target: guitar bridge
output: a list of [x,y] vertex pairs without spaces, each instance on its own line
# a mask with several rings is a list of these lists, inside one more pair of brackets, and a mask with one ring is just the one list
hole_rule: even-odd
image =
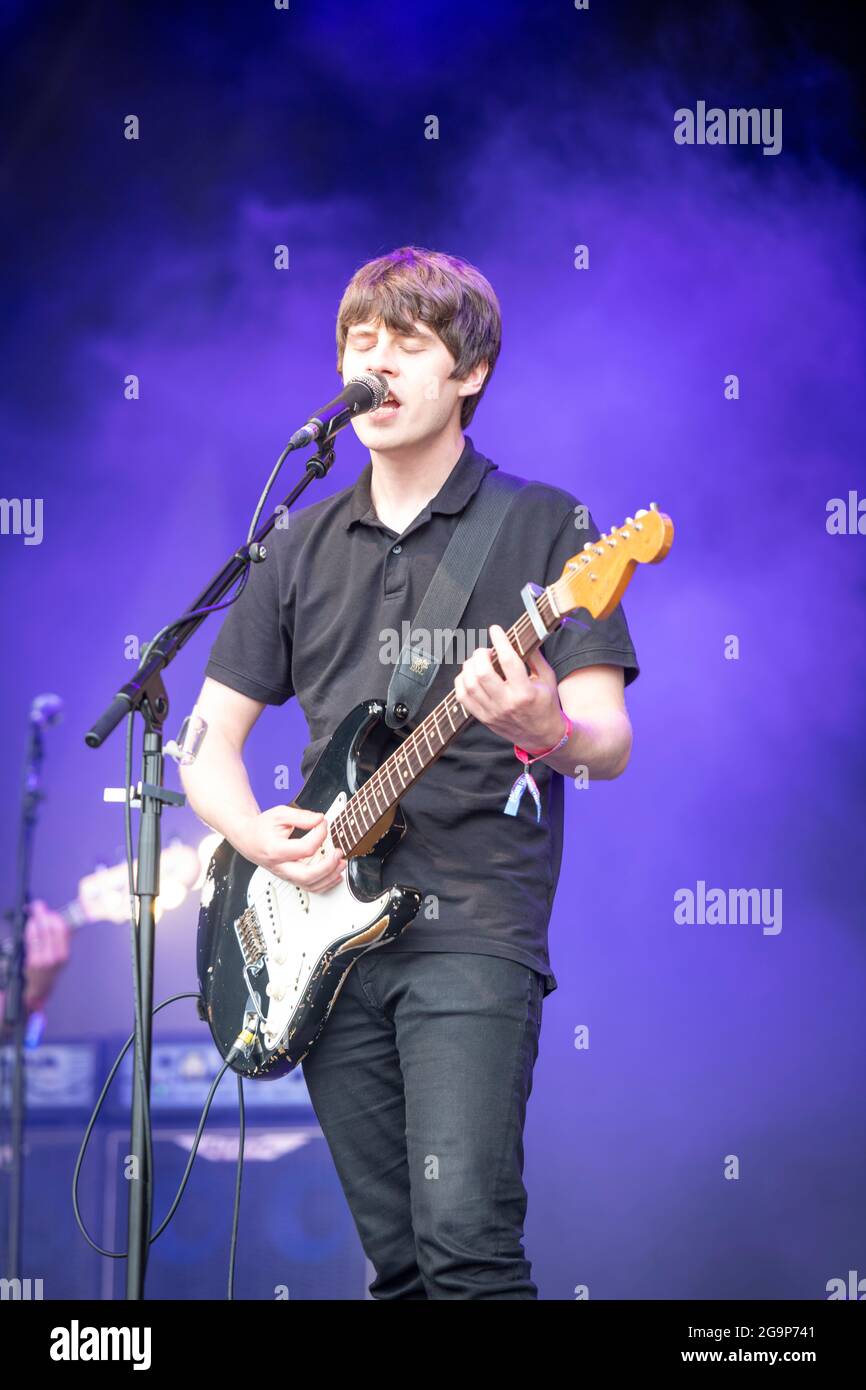
[[253,970],[260,968],[265,956],[265,944],[255,907],[248,907],[235,922],[235,929],[246,968]]

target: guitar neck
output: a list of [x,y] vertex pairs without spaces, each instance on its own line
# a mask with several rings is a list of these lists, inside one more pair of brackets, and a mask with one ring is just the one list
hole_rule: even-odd
[[67,925],[73,928],[77,928],[82,926],[89,920],[78,898],[68,903],[62,908],[58,910],[58,914]]
[[[402,798],[472,720],[452,690],[358,790],[332,822],[332,837],[344,855],[349,855],[366,840],[384,817]],[[543,643],[528,614],[524,613],[505,635],[514,649],[523,659]],[[546,627],[545,637],[558,628],[562,620],[551,600],[548,589],[537,600],[539,614]],[[493,668],[501,674],[500,662],[494,652],[492,659]]]

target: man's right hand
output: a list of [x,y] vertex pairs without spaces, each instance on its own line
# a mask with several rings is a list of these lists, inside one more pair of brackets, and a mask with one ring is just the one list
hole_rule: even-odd
[[[346,869],[346,859],[328,838],[329,825],[323,813],[285,805],[273,807],[243,820],[230,841],[245,858],[276,876],[313,892],[327,891],[341,881]],[[293,829],[306,829],[308,833],[292,838]]]
[[[327,818],[322,813],[284,805],[261,812],[251,789],[241,754],[248,735],[266,706],[207,676],[194,709],[208,728],[194,762],[180,766],[180,777],[190,805],[206,824],[225,837],[244,857],[278,877],[310,891],[322,892],[336,885],[345,872],[346,861],[329,839]],[[309,831],[292,838],[293,829]]]

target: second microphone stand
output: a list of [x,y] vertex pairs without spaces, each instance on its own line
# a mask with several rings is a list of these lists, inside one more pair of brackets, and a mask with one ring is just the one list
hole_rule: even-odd
[[259,525],[250,541],[237,550],[181,618],[148,651],[133,678],[123,686],[84,738],[88,746],[98,748],[127,714],[139,709],[145,721],[136,895],[139,905],[137,939],[139,992],[142,1020],[140,1066],[137,1045],[134,1051],[131,1150],[138,1179],[129,1183],[126,1299],[142,1300],[150,1236],[148,1191],[152,1189],[153,1175],[147,1168],[146,1144],[148,1123],[152,1041],[151,1013],[152,1009],[155,932],[155,906],[159,891],[162,804],[183,804],[184,797],[163,788],[163,729],[170,705],[161,674],[209,614],[214,611],[251,564],[265,561],[268,550],[262,543],[311,482],[326,476],[334,462],[333,436],[307,462],[304,476],[265,522]]

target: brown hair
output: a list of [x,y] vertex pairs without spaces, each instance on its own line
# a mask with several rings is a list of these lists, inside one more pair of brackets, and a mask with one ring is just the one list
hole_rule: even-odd
[[461,427],[468,425],[492,375],[501,346],[501,319],[499,303],[493,288],[477,268],[460,258],[408,245],[366,263],[355,272],[342,297],[337,318],[337,371],[341,372],[348,329],[355,323],[380,320],[393,332],[410,333],[416,320],[424,323],[435,331],[456,361],[452,379],[463,380],[481,361],[488,361],[488,373],[479,391],[461,402]]

